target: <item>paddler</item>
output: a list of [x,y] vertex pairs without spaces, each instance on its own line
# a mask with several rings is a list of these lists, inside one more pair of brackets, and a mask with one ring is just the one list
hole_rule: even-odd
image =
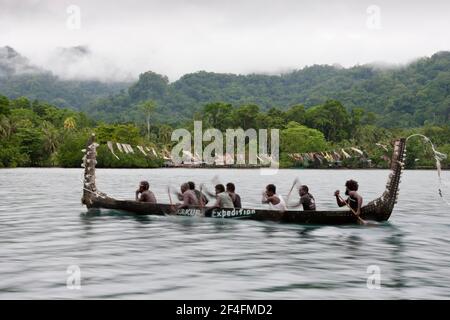
[[225,188],[223,184],[217,184],[215,187],[216,198],[216,202],[213,207],[220,208],[234,208],[233,201],[229,194],[225,191]]
[[239,194],[235,193],[235,184],[230,182],[226,184],[226,190],[233,202],[234,208],[242,208],[241,201]]
[[179,208],[187,208],[191,206],[199,206],[199,202],[196,195],[194,191],[189,188],[189,184],[187,183],[183,183],[180,188],[181,194],[181,199],[183,203],[179,205]]
[[137,190],[136,191],[135,197],[136,201],[152,203],[157,203],[155,196],[153,192],[149,190],[149,185],[148,181],[141,181],[139,186]]
[[303,206],[303,210],[308,211],[315,211],[316,209],[315,199],[314,199],[313,195],[309,193],[309,189],[307,185],[302,185],[299,189],[299,194],[300,198],[298,204],[289,207],[295,208],[298,207],[302,205]]
[[286,204],[284,200],[281,195],[276,194],[276,187],[274,184],[270,184],[266,186],[266,190],[263,193],[262,203],[267,203],[274,209],[282,211],[286,210]]
[[343,200],[340,196],[340,191],[336,190],[334,195],[335,195],[338,206],[341,207],[348,205],[349,205],[356,214],[356,215],[360,215],[363,201],[363,198],[359,195],[357,191],[359,187],[357,181],[353,180],[348,180],[345,184],[346,190],[345,194],[349,197],[345,200]]
[[194,182],[190,181],[188,182],[187,182],[189,186],[189,189],[194,191],[195,194],[199,202],[202,206],[206,205],[209,201],[205,195],[200,191],[196,189],[196,186]]

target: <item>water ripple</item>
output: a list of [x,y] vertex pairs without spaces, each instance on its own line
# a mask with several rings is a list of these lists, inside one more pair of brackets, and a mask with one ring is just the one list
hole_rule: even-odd
[[[409,171],[404,174],[399,201],[389,222],[374,228],[355,226],[309,226],[250,221],[228,221],[185,217],[135,216],[112,210],[102,210],[97,214],[88,214],[81,204],[80,169],[1,169],[0,177],[0,299],[73,299],[167,299],[349,299],[416,299],[429,298],[448,299],[450,295],[450,241],[447,237],[450,225],[449,208],[444,206],[437,195],[436,178],[425,171]],[[160,202],[168,202],[166,184],[178,185],[188,179],[209,183],[215,174],[235,182],[245,205],[260,207],[260,191],[267,182],[275,182],[283,195],[287,193],[293,176],[300,175],[303,183],[309,184],[321,209],[334,208],[333,190],[340,188],[347,178],[359,179],[365,199],[376,198],[383,190],[387,171],[343,170],[330,171],[310,170],[282,170],[275,176],[260,176],[258,170],[138,170],[98,170],[98,185],[101,190],[120,198],[132,198],[137,181],[148,178]],[[68,266],[79,265],[81,272],[81,290],[71,290],[66,287]],[[381,290],[367,288],[367,267],[377,265],[381,272]],[[32,187],[25,191],[20,187],[26,184]],[[449,180],[449,172],[443,172],[444,179]]]

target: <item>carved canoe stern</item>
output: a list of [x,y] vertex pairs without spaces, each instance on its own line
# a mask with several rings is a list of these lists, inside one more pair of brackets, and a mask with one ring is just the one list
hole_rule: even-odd
[[391,163],[391,172],[389,175],[384,193],[379,197],[370,202],[362,208],[361,216],[364,218],[371,218],[380,221],[384,221],[388,220],[393,210],[395,203],[396,205],[399,190],[399,186],[401,179],[402,170],[404,169],[404,160],[406,157],[406,138],[402,138],[394,141],[394,146]]

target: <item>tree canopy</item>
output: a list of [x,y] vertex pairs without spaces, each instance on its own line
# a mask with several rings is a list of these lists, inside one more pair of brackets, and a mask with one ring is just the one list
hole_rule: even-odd
[[[430,57],[422,58],[402,67],[380,67],[376,65],[360,65],[349,68],[343,68],[326,65],[313,65],[279,75],[250,74],[246,75],[226,74],[201,71],[185,75],[176,81],[170,83],[167,77],[151,71],[143,72],[135,82],[111,82],[63,80],[45,70],[34,70],[33,73],[13,74],[7,70],[1,71],[2,65],[8,65],[0,63],[0,92],[22,106],[36,99],[61,107],[68,107],[84,111],[94,119],[114,123],[136,121],[142,117],[138,105],[147,100],[153,100],[157,104],[154,121],[175,125],[192,119],[193,115],[200,113],[205,105],[215,103],[219,101],[236,106],[258,106],[261,111],[266,111],[272,108],[285,111],[293,106],[304,106],[305,110],[332,100],[339,101],[349,112],[361,107],[367,114],[367,123],[389,128],[416,127],[426,125],[447,125],[450,121],[450,52],[438,52]],[[299,108],[295,112],[291,109],[290,120],[302,122],[303,111]],[[0,100],[0,114],[4,112],[5,106]],[[280,118],[271,116],[275,126]],[[257,119],[263,121],[268,119]]]

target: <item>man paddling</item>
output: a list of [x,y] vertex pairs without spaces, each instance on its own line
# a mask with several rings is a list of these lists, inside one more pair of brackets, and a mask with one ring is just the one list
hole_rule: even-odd
[[189,188],[189,184],[187,183],[183,183],[180,188],[181,192],[181,195],[183,203],[178,207],[181,208],[187,208],[191,206],[198,206],[199,202],[196,195],[194,191]]
[[316,206],[314,197],[309,193],[309,189],[307,185],[302,185],[299,190],[299,194],[300,198],[298,204],[297,204],[291,207],[294,208],[298,207],[302,205],[303,206],[303,210],[308,211],[314,211],[316,210]]
[[230,183],[232,182],[226,184],[226,190],[233,202],[234,208],[242,208],[240,196],[236,193],[235,192],[235,187],[234,183]]
[[135,197],[136,201],[152,203],[157,203],[155,196],[153,192],[149,190],[149,183],[146,181],[141,181],[139,187],[136,191],[136,193]]
[[189,189],[194,191],[197,198],[199,202],[202,206],[206,205],[209,201],[205,195],[200,191],[195,188],[196,187],[194,182],[190,181],[188,182],[187,182],[189,186]]
[[229,194],[225,191],[225,186],[224,188],[223,184],[219,184],[215,186],[216,198],[216,202],[213,207],[220,208],[234,208],[233,201]]
[[363,198],[359,195],[357,191],[359,187],[357,181],[353,180],[347,180],[345,186],[346,186],[346,190],[345,194],[349,197],[345,200],[343,200],[340,196],[340,191],[336,190],[334,195],[335,195],[338,206],[340,207],[348,205],[355,212],[357,216],[359,216],[361,212],[362,202],[363,204]]
[[274,209],[282,211],[286,210],[286,205],[284,200],[281,195],[276,194],[276,187],[274,184],[270,184],[266,186],[266,189],[263,193],[262,203],[267,203]]

